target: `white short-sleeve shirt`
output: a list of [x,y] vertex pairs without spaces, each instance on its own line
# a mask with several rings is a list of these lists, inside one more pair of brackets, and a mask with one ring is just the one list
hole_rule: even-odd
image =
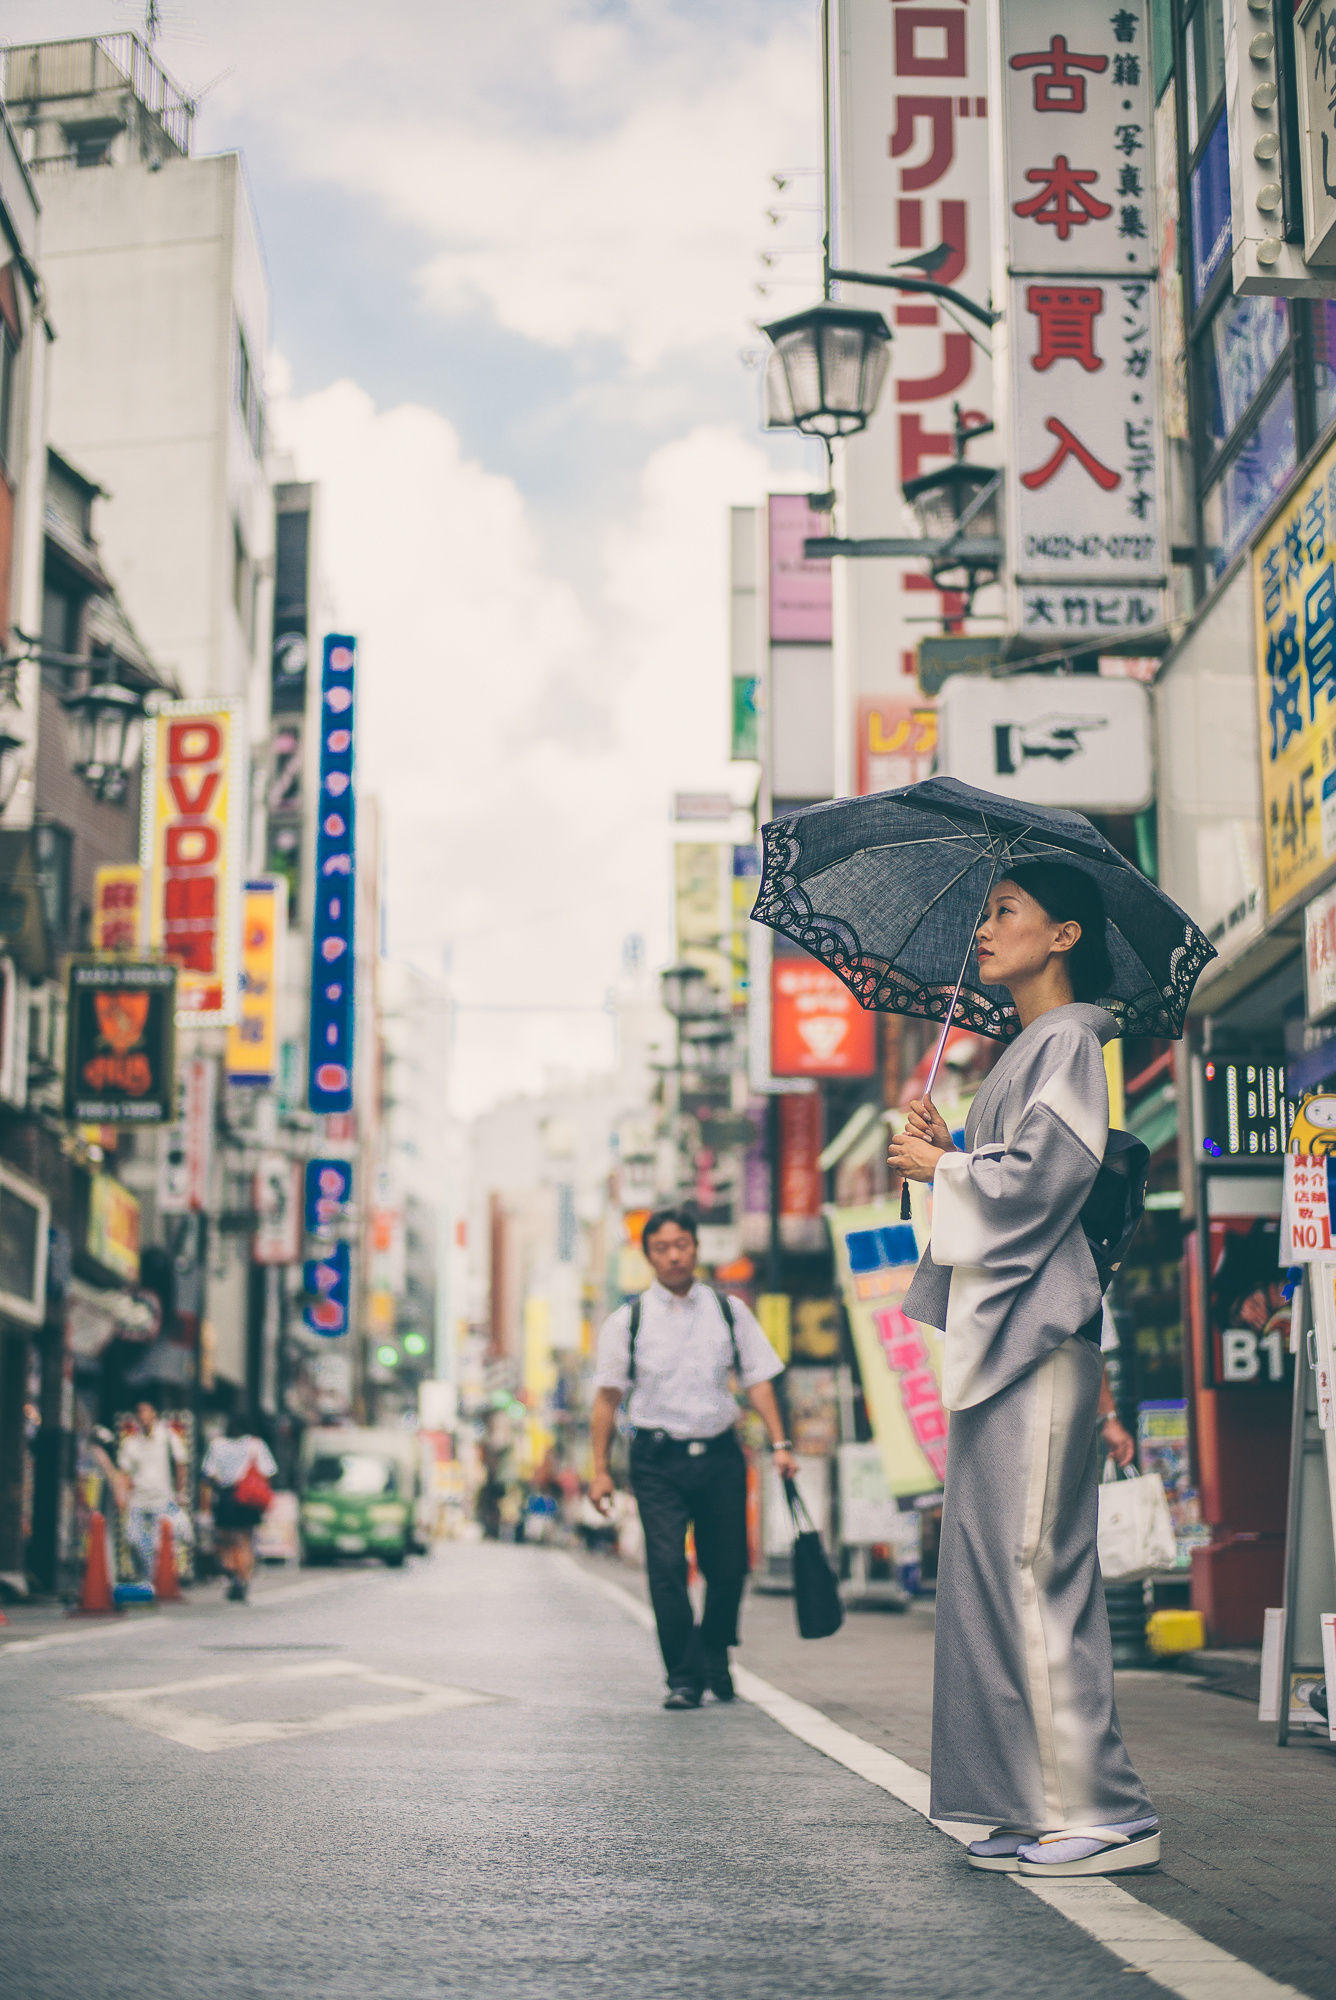
[[[732,1342],[715,1292],[698,1282],[680,1299],[656,1281],[642,1296],[641,1321],[636,1343],[636,1373],[627,1408],[629,1420],[636,1429],[662,1430],[676,1438],[706,1438],[719,1435],[733,1426],[739,1412],[729,1385],[734,1371]],[[738,1384],[745,1390],[782,1373],[782,1361],[745,1302],[730,1294],[739,1362]],[[594,1387],[626,1391],[630,1385],[628,1357],[631,1307],[627,1303],[610,1315],[600,1331]]]

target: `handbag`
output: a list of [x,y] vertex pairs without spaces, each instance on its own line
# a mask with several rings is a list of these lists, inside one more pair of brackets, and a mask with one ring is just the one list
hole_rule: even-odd
[[246,1469],[231,1490],[233,1500],[240,1505],[267,1511],[274,1498],[273,1488],[260,1470],[253,1456]]
[[1138,1473],[1129,1466],[1120,1479],[1111,1457],[1106,1462],[1099,1492],[1097,1549],[1101,1572],[1106,1581],[1133,1581],[1175,1566],[1177,1549],[1171,1516],[1160,1475],[1153,1473]]
[[830,1636],[840,1629],[844,1616],[837,1580],[805,1503],[794,1480],[785,1478],[784,1489],[793,1524],[792,1573],[796,1617],[800,1636],[806,1640]]
[[1150,1156],[1145,1144],[1126,1131],[1110,1127],[1105,1153],[1079,1219],[1097,1269],[1101,1292],[1106,1289],[1122,1263],[1144,1212],[1146,1183]]

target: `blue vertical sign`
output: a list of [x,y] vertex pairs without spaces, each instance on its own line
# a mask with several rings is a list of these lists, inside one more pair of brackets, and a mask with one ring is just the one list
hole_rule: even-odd
[[313,941],[309,1043],[308,1103],[313,1114],[346,1113],[352,1111],[355,1017],[355,829],[354,740],[356,640],[351,636],[333,634],[324,640],[321,689],[319,786],[312,927]]
[[305,1228],[311,1234],[335,1226],[341,1219],[352,1197],[353,1168],[351,1162],[339,1159],[313,1158],[306,1162],[304,1188]]
[[335,1244],[327,1256],[306,1262],[304,1269],[304,1286],[307,1297],[303,1310],[303,1321],[311,1331],[325,1338],[339,1337],[348,1331],[351,1259],[348,1242],[341,1241]]

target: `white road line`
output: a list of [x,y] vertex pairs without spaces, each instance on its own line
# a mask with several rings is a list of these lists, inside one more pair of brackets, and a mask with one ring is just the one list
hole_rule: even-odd
[[[470,1689],[428,1682],[342,1660],[284,1666],[259,1675],[249,1672],[223,1673],[151,1687],[104,1691],[73,1697],[78,1703],[98,1709],[186,1747],[207,1753],[279,1742],[361,1726],[422,1717],[452,1709],[490,1703],[496,1698]],[[407,1697],[396,1701],[351,1703],[295,1718],[233,1720],[169,1699],[184,1694],[204,1695],[222,1689],[243,1686],[262,1700],[265,1685],[339,1681],[359,1683]]]
[[[1269,1977],[1118,1886],[1114,1880],[1099,1878],[1046,1882],[1020,1875],[1001,1878],[1030,1892],[1086,1933],[1133,1971],[1145,1973],[1180,2000],[1307,2000],[1299,1989]],[[926,1774],[834,1722],[815,1708],[783,1692],[749,1670],[737,1666],[733,1677],[739,1693],[789,1732],[929,1820],[929,1780]],[[647,1606],[620,1585],[592,1574],[568,1558],[584,1581],[616,1602],[643,1628],[652,1629],[654,1620]],[[930,1819],[932,1825],[963,1844],[976,1836],[979,1829]]]
[[[38,1638],[0,1642],[0,1661],[7,1657],[93,1642],[107,1642],[154,1629],[157,1621],[144,1617],[142,1611],[123,1614],[107,1625],[90,1623],[75,1630],[46,1635]],[[351,1572],[339,1577],[294,1583],[264,1592],[249,1600],[247,1610],[266,1610],[274,1606],[314,1597],[359,1581],[386,1580],[377,1572]],[[163,1618],[173,1625],[194,1626],[205,1606],[200,1602],[162,1611]]]

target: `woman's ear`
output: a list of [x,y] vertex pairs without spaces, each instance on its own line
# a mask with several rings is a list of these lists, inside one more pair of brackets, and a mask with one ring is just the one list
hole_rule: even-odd
[[1083,935],[1081,925],[1075,920],[1066,920],[1058,926],[1055,933],[1054,948],[1063,953],[1070,952]]

